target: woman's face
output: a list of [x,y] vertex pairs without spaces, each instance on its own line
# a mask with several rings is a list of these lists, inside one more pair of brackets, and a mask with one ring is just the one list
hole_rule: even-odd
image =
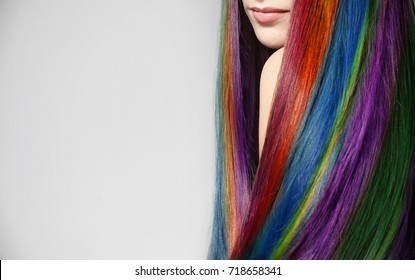
[[245,11],[252,25],[257,38],[264,46],[274,49],[278,49],[284,46],[289,28],[291,11],[294,0],[242,0]]

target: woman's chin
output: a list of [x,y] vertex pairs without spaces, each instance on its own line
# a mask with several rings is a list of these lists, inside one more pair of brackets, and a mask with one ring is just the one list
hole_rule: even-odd
[[274,49],[278,49],[284,46],[286,39],[286,34],[270,34],[267,32],[261,33],[263,32],[258,32],[257,31],[256,36],[261,44],[269,48]]

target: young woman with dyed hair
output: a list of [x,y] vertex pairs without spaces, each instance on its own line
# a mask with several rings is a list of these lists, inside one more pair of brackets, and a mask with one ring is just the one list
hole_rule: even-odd
[[414,157],[415,131],[415,12],[413,0],[223,0],[221,46],[216,105],[217,149],[215,213],[209,259],[409,259],[415,257],[415,161]]

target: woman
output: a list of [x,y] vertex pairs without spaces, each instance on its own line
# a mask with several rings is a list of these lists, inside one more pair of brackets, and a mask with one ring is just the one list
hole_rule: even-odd
[[217,186],[214,222],[209,258],[216,259],[406,259],[415,257],[414,155],[415,131],[415,10],[413,0],[257,0],[223,0],[223,24],[217,100]]

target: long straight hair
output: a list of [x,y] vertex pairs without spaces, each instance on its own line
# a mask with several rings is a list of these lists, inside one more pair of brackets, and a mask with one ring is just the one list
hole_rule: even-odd
[[258,155],[259,83],[261,69],[272,51],[258,43],[240,0],[223,0],[222,5],[222,24],[216,105],[216,188],[215,209],[209,259],[415,259],[415,106],[415,11],[413,0],[314,0],[296,0],[291,13],[291,24],[276,88],[274,93],[263,150],[260,159]]

